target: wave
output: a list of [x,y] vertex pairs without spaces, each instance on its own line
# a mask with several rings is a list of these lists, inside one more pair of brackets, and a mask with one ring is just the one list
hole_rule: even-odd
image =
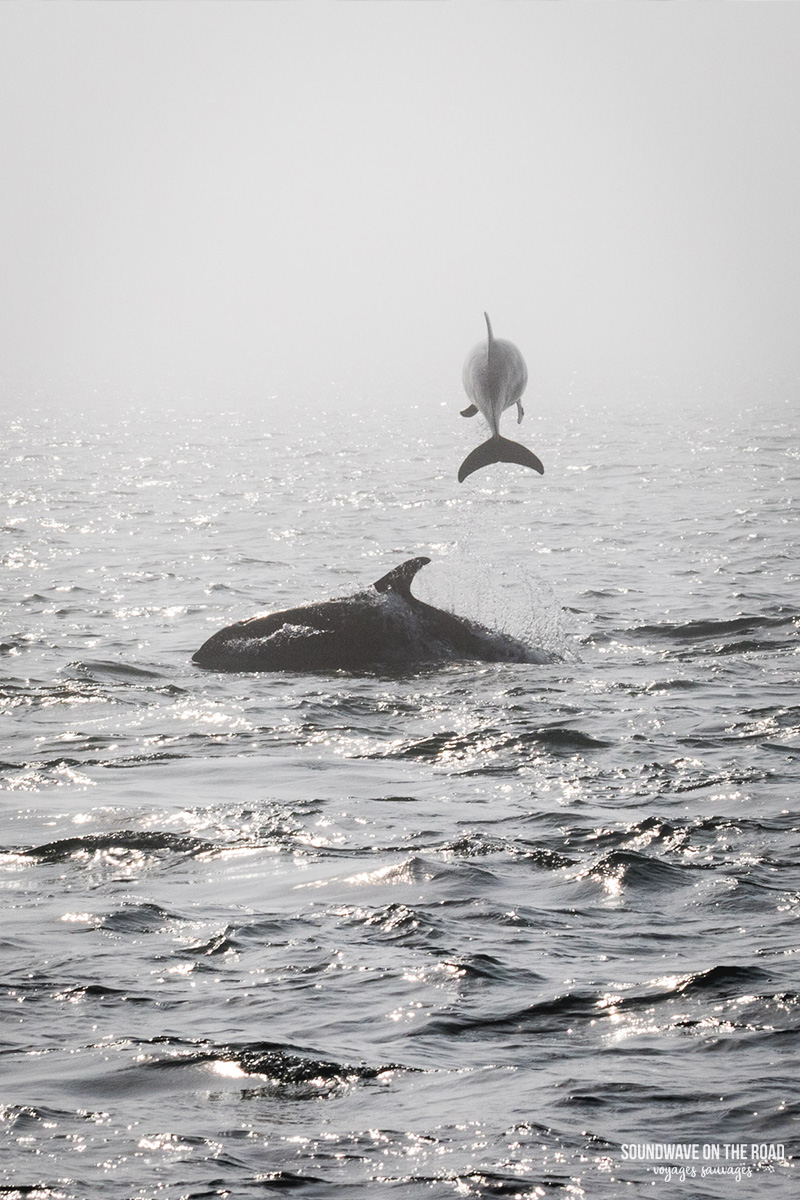
[[127,905],[103,917],[95,927],[107,932],[129,935],[158,932],[170,927],[177,921],[186,920],[178,914],[172,912],[153,902],[141,902]]
[[428,948],[437,942],[447,946],[449,934],[445,921],[435,919],[431,913],[418,906],[412,907],[401,902],[397,902],[375,908],[344,906],[335,911],[343,925],[363,929],[371,941],[377,934],[383,940]]
[[[784,1013],[784,1024],[796,1031],[800,1026],[800,995],[771,988],[772,976],[756,967],[721,964],[704,970],[654,980],[647,984],[616,992],[582,988],[551,996],[502,1012],[454,1012],[437,1014],[408,1034],[413,1037],[507,1038],[511,1035],[563,1033],[577,1023],[592,1024],[611,1017],[616,1025],[627,1014],[634,1015],[641,1010],[676,1029],[699,1026],[713,1013],[730,1028],[782,1033],[787,1029],[775,1029],[777,1011]],[[684,999],[694,1000],[701,1009],[696,1019],[680,1007],[674,1019],[668,1013],[659,1019],[659,1010]]]
[[[798,613],[792,612],[773,616],[745,616],[729,619],[702,619],[677,623],[668,622],[635,626],[625,630],[621,636],[629,638],[635,642],[666,643],[668,656],[684,660],[710,655],[730,657],[759,653],[771,653],[797,647]],[[589,643],[615,640],[612,635],[592,635],[587,639]]]
[[34,859],[41,863],[54,864],[90,859],[102,855],[116,857],[133,855],[150,857],[176,854],[182,858],[196,856],[213,848],[212,844],[189,835],[154,831],[140,831],[124,830],[106,833],[91,834],[61,839],[35,846],[19,848],[5,852],[23,858]]
[[457,840],[426,846],[427,851],[435,850],[439,852],[459,857],[471,857],[493,855],[502,855],[508,859],[523,860],[528,864],[540,866],[546,869],[557,870],[573,864],[574,860],[561,853],[523,839],[507,840],[488,836],[474,832],[464,835]]
[[508,965],[489,953],[477,952],[472,955],[457,957],[447,963],[457,971],[460,983],[494,984],[504,987],[510,985],[517,987],[522,983],[534,986],[545,982],[545,976],[526,968],[522,968],[517,965]]
[[646,638],[663,638],[671,640],[700,640],[724,638],[733,635],[751,633],[764,629],[776,629],[795,624],[800,618],[800,613],[783,613],[776,616],[744,616],[731,619],[699,619],[690,622],[650,624],[635,627],[627,632]]
[[716,996],[727,998],[739,998],[746,993],[770,980],[769,972],[754,966],[718,965],[705,970],[690,974],[677,984],[675,989],[677,993],[689,994],[710,991]]
[[709,869],[706,865],[692,862],[668,863],[658,858],[629,849],[614,850],[575,876],[576,880],[591,879],[606,884],[613,884],[616,889],[627,888],[661,888],[665,886],[685,886],[694,884],[696,871]]
[[135,1074],[183,1070],[200,1066],[210,1068],[220,1080],[227,1079],[243,1087],[255,1087],[262,1092],[280,1092],[294,1099],[316,1099],[337,1094],[355,1084],[374,1081],[401,1072],[417,1072],[417,1068],[391,1062],[374,1065],[344,1062],[320,1056],[313,1050],[270,1041],[257,1041],[222,1043],[199,1042],[164,1035],[148,1039],[129,1039],[128,1044],[136,1050],[137,1065],[122,1069]]
[[467,734],[460,734],[452,730],[409,741],[382,753],[372,753],[363,757],[382,757],[402,759],[419,759],[425,761],[449,761],[453,759],[466,759],[509,751],[521,750],[531,746],[543,747],[555,754],[569,754],[579,751],[603,750],[611,746],[612,742],[594,737],[578,729],[560,725],[554,725],[528,729],[500,729],[493,727],[477,729]]
[[789,814],[773,818],[720,815],[716,814],[684,821],[653,814],[638,821],[616,827],[575,824],[569,832],[568,846],[584,849],[629,849],[658,848],[662,853],[676,852],[682,854],[689,850],[712,849],[724,839],[723,848],[729,850],[728,841],[733,837],[742,838],[749,844],[767,834],[785,836],[796,832],[797,818]]

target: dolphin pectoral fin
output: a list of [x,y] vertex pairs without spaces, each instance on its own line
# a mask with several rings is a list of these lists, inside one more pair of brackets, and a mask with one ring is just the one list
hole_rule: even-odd
[[405,562],[392,570],[372,585],[379,592],[394,592],[407,599],[411,599],[410,585],[417,572],[425,565],[430,563],[430,557],[421,556]]
[[458,479],[460,483],[473,472],[494,462],[509,462],[529,467],[540,474],[544,474],[544,467],[539,458],[523,445],[498,435],[490,438],[472,451],[462,463],[458,473]]
[[472,417],[476,415],[479,409],[473,404],[460,412],[463,417]]
[[516,401],[517,405],[518,413],[517,422],[518,424],[522,422],[524,415],[524,410],[520,401]]

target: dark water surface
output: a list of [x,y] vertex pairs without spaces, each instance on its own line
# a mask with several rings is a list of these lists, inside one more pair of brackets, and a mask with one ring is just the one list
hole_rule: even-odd
[[[0,1196],[145,1200],[235,1196],[722,1197],[797,1196],[800,869],[797,502],[800,467],[795,415],[787,408],[730,412],[713,420],[677,411],[624,420],[605,412],[526,420],[519,434],[546,462],[543,480],[517,467],[493,466],[459,487],[454,472],[481,432],[437,404],[417,411],[278,424],[270,416],[65,418],[31,415],[7,424],[2,513],[2,983],[0,1005]],[[192,666],[191,654],[214,629],[255,613],[360,589],[414,554],[431,555],[414,592],[512,633],[543,652],[543,664],[452,663],[398,675],[218,675]],[[687,1179],[627,1148],[665,1143],[699,1145]]]

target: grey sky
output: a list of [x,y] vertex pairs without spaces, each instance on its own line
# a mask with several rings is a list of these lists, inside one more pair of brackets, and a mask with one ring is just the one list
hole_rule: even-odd
[[800,377],[800,5],[788,3],[276,3],[97,3],[0,5],[2,192],[0,203],[2,394],[6,408],[30,395],[79,396],[91,389],[202,401],[233,396],[317,395],[332,382],[356,397],[391,383],[423,399],[433,388],[458,390],[462,358],[482,333],[482,310],[490,311],[497,335],[517,341],[528,360],[532,387],[562,398],[575,378],[584,392],[635,394],[642,379],[689,391],[747,379]]

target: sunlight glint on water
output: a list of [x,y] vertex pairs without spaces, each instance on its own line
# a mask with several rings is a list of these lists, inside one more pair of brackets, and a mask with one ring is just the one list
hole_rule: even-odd
[[[248,1195],[291,1185],[294,1195],[603,1196],[688,1193],[622,1156],[621,1145],[651,1141],[779,1143],[795,1154],[798,874],[796,447],[790,411],[729,413],[715,426],[680,411],[627,421],[609,412],[538,418],[533,403],[518,435],[542,457],[546,476],[497,465],[458,485],[454,475],[475,434],[448,408],[330,417],[306,429],[259,416],[123,418],[103,426],[31,414],[6,432],[9,471],[4,496],[3,756],[3,1184],[42,1197]],[[523,637],[544,659],[536,664],[451,663],[401,675],[219,675],[192,667],[191,654],[212,631],[242,617],[364,588],[406,557],[432,557],[413,587],[421,598]],[[788,1197],[795,1185],[791,1166],[763,1163],[748,1186]],[[733,1183],[709,1177],[702,1195],[729,1197]]]

